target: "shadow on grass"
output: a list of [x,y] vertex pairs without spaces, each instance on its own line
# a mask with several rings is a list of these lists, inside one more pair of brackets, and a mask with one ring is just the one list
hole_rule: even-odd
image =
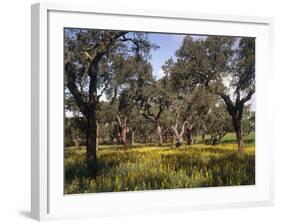
[[72,165],[65,166],[65,171],[64,169],[65,175],[65,183],[67,184],[73,180],[77,178],[80,179],[95,179],[99,174],[102,170],[107,169],[111,169],[118,166],[120,162],[119,160],[113,161],[114,160],[107,161],[104,159],[99,159],[97,162],[97,164],[96,169],[94,173],[88,170],[86,160],[82,160],[76,163],[70,164]]

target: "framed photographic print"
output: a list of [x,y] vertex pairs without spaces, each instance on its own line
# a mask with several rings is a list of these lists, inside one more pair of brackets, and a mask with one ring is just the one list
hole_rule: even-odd
[[182,211],[196,209],[269,205],[273,203],[273,172],[272,157],[273,147],[269,141],[270,111],[268,104],[268,92],[271,84],[272,38],[273,20],[269,18],[205,14],[198,13],[109,9],[99,9],[81,6],[39,3],[32,6],[32,200],[32,217],[39,220],[66,218],[109,216],[142,213]]

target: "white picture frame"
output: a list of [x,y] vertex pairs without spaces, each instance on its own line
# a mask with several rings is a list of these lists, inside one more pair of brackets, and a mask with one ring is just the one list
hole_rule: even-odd
[[[184,211],[188,210],[233,207],[240,207],[273,205],[273,145],[268,140],[271,136],[266,131],[270,125],[270,108],[268,108],[268,94],[270,90],[271,64],[273,44],[273,19],[269,18],[181,12],[139,10],[111,9],[99,9],[93,6],[87,6],[44,3],[32,4],[32,100],[32,124],[31,175],[32,179],[31,188],[31,214],[34,219],[41,220],[123,215],[145,213]],[[63,113],[63,36],[62,27],[97,28],[143,31],[221,35],[252,36],[257,38],[257,52],[256,57],[257,81],[256,108],[257,113],[256,124],[256,186],[223,187],[188,189],[180,189],[160,191],[129,192],[71,195],[63,195],[63,129],[62,125]]]

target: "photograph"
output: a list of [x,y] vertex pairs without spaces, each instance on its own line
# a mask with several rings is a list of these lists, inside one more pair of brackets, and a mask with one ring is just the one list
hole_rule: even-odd
[[255,88],[255,61],[256,37],[169,33],[117,30],[91,29],[71,27],[64,27],[64,94],[64,194],[74,194],[160,190],[211,187],[222,187],[255,185],[255,113],[256,109]]

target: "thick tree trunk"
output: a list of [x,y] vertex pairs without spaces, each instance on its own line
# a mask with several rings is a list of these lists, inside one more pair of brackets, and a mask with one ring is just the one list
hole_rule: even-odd
[[233,118],[232,121],[233,119],[233,124],[236,135],[237,142],[238,148],[238,152],[239,154],[243,154],[244,152],[244,145],[243,134],[241,126],[241,119],[237,119]]
[[241,121],[234,121],[235,125],[234,123],[234,127],[236,135],[238,147],[238,150],[239,154],[243,154],[244,152],[244,143],[242,130],[241,125]]
[[122,143],[125,150],[127,150],[128,146],[127,139],[127,127],[123,128],[121,133],[122,139]]
[[158,141],[158,145],[161,146],[163,145],[163,139],[161,126],[158,124],[157,125],[157,131]]
[[94,173],[96,171],[97,167],[97,126],[95,112],[94,114],[92,110],[92,115],[87,117],[87,140],[86,151],[87,166],[89,171]]
[[93,61],[90,66],[88,72],[89,78],[90,76],[89,93],[89,100],[86,107],[87,129],[87,150],[86,154],[87,160],[87,166],[89,171],[94,175],[97,169],[97,159],[98,135],[97,116],[99,100],[97,96],[97,84],[98,64],[99,60],[96,61]]
[[240,154],[243,154],[244,152],[244,143],[242,131],[240,129],[240,132],[239,130],[237,134],[236,132],[238,144],[238,150]]
[[118,122],[118,126],[119,134],[118,132],[119,141],[122,145],[123,144],[124,149],[127,150],[128,146],[127,139],[128,128],[127,123],[127,117],[123,118],[125,119],[123,121],[119,115],[118,114],[116,118]]
[[186,134],[187,138],[187,143],[188,145],[192,145],[193,143],[192,129],[188,128],[187,129],[187,136]]

